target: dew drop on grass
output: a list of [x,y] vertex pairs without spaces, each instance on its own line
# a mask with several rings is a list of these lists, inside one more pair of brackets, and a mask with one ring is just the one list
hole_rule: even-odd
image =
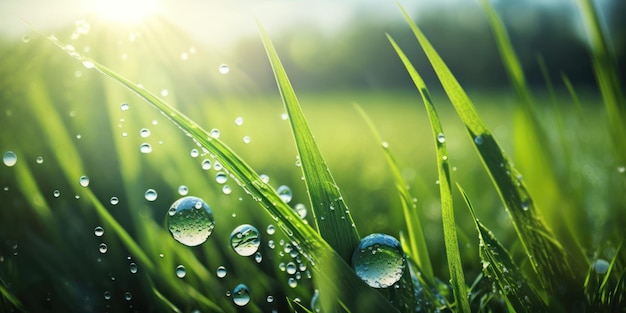
[[244,284],[238,284],[233,290],[232,295],[232,299],[235,304],[239,306],[244,306],[249,303],[250,299],[249,291],[248,287]]
[[245,144],[249,144],[251,141],[251,140],[250,136],[244,136],[243,139],[242,139]]
[[220,131],[218,129],[214,128],[210,131],[210,137],[211,137],[216,139],[220,137]]
[[164,97],[168,96],[169,92],[167,89],[162,89],[160,93],[162,97]]
[[44,161],[43,157],[40,156],[36,158],[36,163],[38,164],[42,164]]
[[241,117],[237,117],[234,121],[237,126],[239,126],[243,125],[243,118]]
[[218,172],[216,175],[215,179],[218,184],[223,184],[227,182],[228,178],[228,176],[223,172]]
[[222,188],[222,192],[226,195],[228,195],[232,193],[232,189],[228,185],[224,185]]
[[260,252],[256,252],[255,257],[256,264],[257,263],[261,263],[262,261],[262,254]]
[[603,259],[596,259],[592,265],[593,270],[598,274],[606,274],[609,268],[610,264],[609,262]]
[[182,196],[186,196],[187,195],[189,190],[188,191],[188,187],[184,185],[180,185],[178,188],[178,194]]
[[129,109],[129,105],[126,103],[122,103],[120,107],[121,111],[128,111]]
[[186,271],[184,266],[182,265],[178,265],[175,270],[176,276],[179,278],[184,278],[186,275]]
[[130,301],[132,298],[132,294],[129,292],[125,292],[124,297],[125,300]]
[[626,173],[626,166],[619,166],[617,169],[618,173]]
[[264,174],[260,174],[259,177],[260,178],[262,182],[267,183],[265,184],[269,183],[270,179],[270,177],[268,175]]
[[482,136],[478,135],[480,136],[476,136],[474,139],[475,144],[480,145],[483,143],[483,139]]
[[83,187],[87,187],[89,184],[89,178],[86,176],[81,176],[79,179],[79,184]]
[[95,236],[99,237],[103,236],[104,232],[104,231],[103,227],[99,226],[97,226],[96,228],[95,226],[94,232]]
[[376,288],[386,288],[391,286],[398,282],[403,274],[406,266],[406,261],[399,241],[394,237],[384,234],[372,234],[363,238],[354,252],[352,258],[352,267],[360,278],[370,286]]
[[275,232],[275,226],[271,224],[270,223],[267,227],[266,231],[268,235],[273,235]]
[[108,248],[106,244],[105,243],[101,243],[99,246],[99,252],[103,254],[107,252],[108,250]]
[[53,192],[53,196],[56,198],[58,198],[60,195],[60,191],[58,190],[54,190]]
[[117,205],[119,202],[119,198],[114,196],[110,198],[110,201],[111,205]]
[[137,274],[138,268],[135,262],[131,263],[130,262],[129,268],[131,273],[135,274],[136,272]]
[[174,239],[183,244],[189,246],[197,246],[205,242],[211,234],[215,226],[215,222],[210,207],[201,199],[196,197],[188,196],[180,199],[173,203],[168,211],[167,218],[168,228]]
[[142,128],[140,131],[140,135],[142,138],[146,138],[150,136],[151,133],[149,129],[146,128]]
[[268,303],[272,303],[274,301],[274,297],[272,295],[268,295],[266,298],[266,300]]
[[193,158],[197,158],[199,156],[199,152],[198,150],[194,148],[194,150],[193,148],[190,152],[190,156]]
[[153,189],[149,189],[145,192],[144,196],[147,201],[151,201],[151,202],[156,200],[158,196],[157,192]]
[[291,201],[292,197],[292,193],[291,189],[287,186],[286,185],[282,185],[278,187],[277,192],[280,197],[285,203],[289,203]]
[[319,290],[317,289],[315,289],[314,294],[312,297],[311,302],[311,308],[312,312],[321,312],[321,303],[319,300]]
[[152,152],[152,148],[150,144],[148,143],[142,143],[140,146],[140,152],[146,154],[147,154]]
[[106,300],[110,300],[111,298],[111,293],[109,291],[105,291],[104,294],[104,299]]
[[216,274],[218,278],[224,278],[226,276],[227,272],[226,268],[223,266],[219,266],[216,271]]
[[236,253],[242,256],[249,256],[254,254],[257,252],[260,245],[260,234],[257,229],[253,226],[248,224],[242,224],[233,230],[230,236],[230,241],[232,247]]
[[3,162],[7,167],[11,167],[15,165],[17,161],[17,155],[12,151],[6,151],[3,155]]
[[221,74],[225,74],[229,73],[230,69],[228,65],[226,64],[221,64],[218,69]]
[[294,262],[288,262],[286,266],[286,272],[291,275],[295,274],[297,269],[297,268]]
[[307,213],[307,209],[305,205],[301,203],[299,203],[294,206],[294,211],[303,219],[306,217]]
[[22,40],[25,44],[26,43],[30,42],[30,37],[28,35],[24,35],[22,38]]
[[210,170],[211,168],[211,161],[208,159],[204,159],[201,164],[201,168],[206,171],[206,170]]
[[93,62],[85,60],[85,61],[82,62],[83,66],[88,69],[91,69],[95,67],[95,64]]
[[289,277],[288,279],[288,283],[289,287],[294,288],[298,287],[297,286],[297,280],[293,277]]
[[287,113],[281,113],[281,120],[287,120],[288,118],[289,117]]

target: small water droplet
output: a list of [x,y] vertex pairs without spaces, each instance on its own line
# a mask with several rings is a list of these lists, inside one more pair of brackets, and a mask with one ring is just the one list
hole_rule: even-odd
[[262,182],[267,183],[265,184],[269,183],[270,179],[270,177],[268,175],[264,174],[260,174],[259,176]]
[[89,184],[89,178],[86,176],[81,176],[79,179],[79,184],[83,187],[87,187]]
[[149,137],[151,133],[149,129],[145,128],[142,128],[140,131],[140,136],[144,138],[145,138]]
[[593,270],[598,274],[606,274],[610,266],[610,263],[607,261],[603,259],[598,259],[594,261],[592,265]]
[[216,175],[215,179],[218,184],[223,184],[227,182],[228,178],[228,176],[223,172],[218,172]]
[[113,196],[113,197],[110,198],[110,202],[112,205],[116,205],[120,202],[119,201],[118,197]]
[[476,136],[474,139],[475,144],[480,145],[483,143],[483,139],[482,136],[478,135],[480,136]]
[[162,89],[160,93],[162,97],[164,97],[168,96],[169,92],[167,89]]
[[297,270],[297,268],[294,262],[289,262],[286,266],[286,272],[291,275],[295,274]]
[[176,241],[189,246],[197,246],[205,242],[211,234],[215,226],[215,222],[210,207],[202,199],[195,197],[188,196],[180,199],[173,203],[168,211],[167,218],[168,229]]
[[22,38],[22,40],[25,44],[26,43],[30,42],[30,37],[28,35],[24,35]]
[[107,252],[108,250],[108,248],[106,244],[105,243],[101,243],[99,246],[99,252],[103,254]]
[[206,170],[210,170],[211,168],[211,161],[208,159],[204,159],[201,164],[201,168],[206,171]]
[[131,262],[129,266],[130,272],[134,274],[138,272],[138,268],[136,264],[136,263],[133,262],[132,264]]
[[399,281],[406,267],[406,262],[400,242],[394,237],[384,234],[372,234],[363,238],[354,252],[352,258],[352,267],[360,278],[370,286],[376,288],[387,288]]
[[307,215],[307,209],[305,205],[301,203],[299,203],[294,206],[294,210],[303,220]]
[[144,192],[144,196],[147,201],[151,201],[151,202],[156,200],[158,196],[157,192],[153,189],[147,189],[145,193]]
[[228,185],[224,185],[222,188],[222,192],[226,195],[228,195],[232,193],[232,189]]
[[267,227],[266,231],[268,235],[273,235],[275,232],[275,226],[271,224],[270,223]]
[[104,299],[106,300],[110,300],[111,298],[111,293],[109,291],[105,291],[104,294]]
[[315,289],[314,294],[312,297],[311,302],[311,308],[313,312],[318,313],[316,312],[321,312],[321,303],[319,300],[319,290],[317,289]]
[[272,303],[274,301],[274,297],[272,295],[268,295],[266,298],[266,300],[268,303]]
[[237,117],[234,121],[237,126],[239,126],[243,125],[243,121],[244,121],[242,117]]
[[129,109],[129,104],[125,103],[122,103],[120,107],[121,111],[128,111]]
[[244,284],[238,284],[233,290],[232,295],[232,299],[235,304],[239,306],[244,306],[249,303],[250,299],[249,291],[248,287]]
[[142,143],[140,146],[140,152],[146,154],[147,154],[152,152],[152,148],[150,144],[148,143]]
[[440,143],[444,143],[446,140],[445,135],[443,133],[439,133],[437,136],[437,141]]
[[257,229],[253,226],[248,224],[242,224],[233,230],[230,236],[230,241],[232,247],[236,253],[242,256],[249,256],[254,254],[257,252],[260,245],[260,234]]
[[251,140],[250,136],[244,136],[243,139],[242,139],[245,144],[249,144],[251,141]]
[[224,278],[226,276],[227,272],[226,268],[223,266],[219,266],[216,271],[216,274],[218,278]]
[[93,62],[85,60],[85,61],[82,62],[83,66],[88,69],[91,69],[95,67],[95,64]]
[[387,141],[383,141],[382,140],[381,145],[383,148],[387,148],[389,147],[389,143]]
[[44,161],[43,157],[41,156],[40,156],[36,158],[36,163],[38,164],[42,164]]
[[287,120],[289,116],[288,113],[282,113],[281,116],[281,120]]
[[95,236],[99,237],[103,236],[104,232],[104,231],[103,227],[99,226],[97,226],[96,228],[95,226],[94,232]]
[[184,185],[180,185],[178,188],[178,194],[182,196],[186,196],[187,195],[189,190],[188,191],[188,187]]
[[293,277],[289,277],[288,279],[288,283],[289,287],[294,288],[298,287],[297,286],[297,280]]
[[194,150],[193,148],[190,152],[190,156],[193,158],[197,158],[199,156],[199,152],[198,150],[194,148]]
[[292,199],[292,193],[291,189],[287,186],[286,185],[282,185],[278,187],[277,192],[280,197],[285,203],[289,203]]
[[218,129],[214,128],[210,131],[210,137],[211,137],[216,139],[220,137],[220,131]]
[[60,195],[60,191],[58,190],[54,190],[53,192],[53,196],[56,198],[58,198]]
[[17,161],[17,155],[12,151],[6,151],[3,155],[3,162],[7,167],[11,167],[15,165]]
[[230,69],[228,65],[226,64],[221,64],[218,69],[221,74],[225,74],[229,73]]
[[124,296],[125,300],[130,301],[132,298],[132,294],[129,292],[125,292]]
[[184,266],[182,265],[178,265],[175,270],[176,276],[179,278],[184,278],[186,275],[186,271]]
[[255,257],[256,264],[257,263],[261,263],[262,261],[262,254],[260,252],[256,252]]
[[617,169],[618,173],[626,173],[626,166],[619,166]]

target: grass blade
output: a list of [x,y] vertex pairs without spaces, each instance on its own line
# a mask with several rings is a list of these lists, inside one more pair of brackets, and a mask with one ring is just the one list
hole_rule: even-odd
[[321,235],[346,262],[350,262],[354,249],[358,245],[360,238],[352,218],[340,192],[319,150],[303,114],[297,98],[276,51],[268,35],[260,23],[258,25],[262,40],[273,70],[281,97],[287,112],[301,162],[306,185],[310,197],[311,205],[317,228]]
[[519,173],[511,164],[478,114],[473,104],[463,89],[425,36],[404,10],[402,10],[405,17],[430,62],[460,118],[464,123],[472,141],[500,196],[513,222],[515,229],[527,255],[533,269],[538,275],[542,286],[554,294],[564,298],[562,285],[567,285],[565,292],[579,295],[578,284],[565,282],[573,282],[574,276],[564,250],[539,216],[537,209]]
[[474,209],[465,191],[457,183],[457,186],[463,197],[474,220],[478,234],[481,260],[483,264],[483,271],[487,277],[498,285],[501,293],[512,308],[517,312],[548,312],[548,308],[533,286],[531,286],[511,257],[508,252],[489,230],[479,222]]
[[89,69],[94,69],[114,80],[135,93],[167,117],[198,144],[208,150],[212,158],[221,163],[225,169],[236,183],[256,201],[271,217],[279,227],[289,238],[294,246],[301,251],[304,256],[308,258],[312,268],[331,296],[326,297],[326,301],[335,303],[340,302],[355,312],[370,310],[381,312],[396,312],[395,308],[377,291],[371,288],[366,284],[353,272],[351,268],[319,234],[303,222],[300,218],[280,197],[269,185],[265,183],[253,169],[231,149],[218,139],[211,136],[209,132],[203,129],[195,122],[139,85],[132,82],[106,67],[75,52],[66,50],[58,40],[49,38],[51,42],[79,61]]
[[456,230],[450,179],[450,172],[448,160],[447,146],[445,140],[445,135],[428,90],[423,80],[404,53],[392,38],[387,34],[388,38],[410,75],[424,102],[430,122],[436,148],[437,162],[442,210],[442,215],[445,245],[448,264],[455,301],[460,312],[470,312],[469,303],[467,297],[467,287],[465,283]]

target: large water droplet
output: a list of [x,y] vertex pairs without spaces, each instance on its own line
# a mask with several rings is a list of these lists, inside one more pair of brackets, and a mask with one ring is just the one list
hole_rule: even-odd
[[294,262],[289,262],[286,266],[286,272],[291,275],[295,274],[297,270],[297,268]]
[[6,166],[11,167],[15,165],[17,161],[17,155],[12,151],[6,151],[3,156],[3,161]]
[[260,235],[258,231],[254,226],[247,224],[242,224],[233,230],[230,236],[231,245],[234,250],[238,254],[242,256],[248,256],[252,255],[256,253],[259,247],[260,243]]
[[226,268],[223,266],[219,266],[216,271],[216,274],[218,278],[222,278],[226,276],[227,272]]
[[228,178],[228,176],[223,172],[218,172],[216,175],[215,179],[218,184],[223,184],[227,182]]
[[314,294],[312,297],[311,302],[311,308],[313,312],[321,312],[321,303],[319,300],[319,290],[317,289],[315,289]]
[[483,143],[483,139],[482,136],[478,135],[480,136],[476,136],[474,139],[475,144],[480,145]]
[[147,154],[152,152],[152,148],[150,144],[148,143],[142,143],[140,146],[140,152],[146,154]]
[[292,197],[292,193],[291,189],[287,186],[286,185],[282,185],[278,187],[277,192],[280,197],[285,203],[289,203],[291,201]]
[[352,267],[360,278],[370,286],[376,288],[387,288],[399,281],[406,267],[406,261],[399,241],[394,237],[384,234],[372,234],[363,238],[354,252],[352,258]]
[[151,201],[151,202],[156,200],[158,196],[157,192],[153,189],[149,189],[145,192],[144,196],[147,201]]
[[226,64],[221,64],[219,67],[219,71],[221,74],[225,74],[229,73],[230,69],[228,65]]
[[104,231],[103,227],[99,226],[96,226],[94,230],[94,234],[98,237],[99,237],[103,236],[104,232]]
[[79,179],[79,184],[83,187],[87,187],[89,184],[89,178],[86,176],[81,176]]
[[167,222],[169,230],[174,238],[179,242],[188,246],[196,246],[204,243],[211,234],[215,226],[215,222],[210,207],[201,199],[196,197],[188,196],[180,199],[173,203],[168,211],[167,218]]
[[175,270],[175,271],[177,277],[182,278],[186,276],[186,271],[184,266],[182,265],[178,265]]
[[249,303],[250,299],[249,291],[248,287],[244,284],[239,284],[233,289],[232,296],[233,301],[236,305],[240,306],[244,306]]
[[303,219],[306,217],[307,213],[307,209],[305,205],[301,203],[299,203],[294,206],[294,211]]

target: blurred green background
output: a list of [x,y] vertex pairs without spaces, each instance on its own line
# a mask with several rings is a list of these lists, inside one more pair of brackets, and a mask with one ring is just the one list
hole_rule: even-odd
[[[81,312],[164,311],[166,305],[154,300],[154,287],[184,311],[210,307],[198,296],[188,295],[191,285],[225,311],[287,309],[286,297],[299,297],[307,307],[313,294],[304,270],[298,288],[280,289],[288,276],[278,265],[293,259],[282,250],[280,230],[270,236],[265,230],[272,220],[231,181],[232,193],[226,196],[214,178],[218,170],[203,170],[200,165],[206,156],[191,157],[191,149],[201,149],[159,113],[122,86],[75,61],[34,30],[6,22],[0,41],[0,152],[15,151],[18,163],[0,167],[0,283],[31,312],[64,310]],[[284,1],[222,5],[190,2],[179,5],[163,1],[159,10],[139,21],[121,22],[68,5],[65,19],[52,12],[46,19],[46,4],[31,4],[29,12],[5,2],[0,7],[13,21],[20,15],[44,33],[53,34],[70,48],[114,70],[165,99],[206,129],[219,129],[221,138],[260,173],[268,174],[272,186],[289,185],[294,193],[291,204],[308,203],[288,122],[281,117],[284,110],[261,42],[254,29],[254,16],[267,27],[294,86],[318,144],[352,212],[361,236],[375,232],[396,235],[405,227],[397,193],[379,144],[353,106],[357,102],[370,116],[395,155],[419,207],[437,276],[447,280],[432,134],[418,94],[384,34],[391,34],[421,71],[434,96],[448,141],[453,180],[462,184],[471,197],[480,218],[519,259],[523,255],[507,215],[462,127],[394,3],[307,4]],[[537,113],[548,134],[551,165],[569,198],[560,203],[554,192],[540,184],[543,173],[522,171],[531,191],[549,225],[566,246],[575,246],[567,232],[578,232],[586,256],[611,258],[624,221],[624,166],[612,158],[602,103],[597,90],[583,31],[575,5],[565,1],[497,1],[493,3],[505,23],[536,98]],[[474,1],[446,1],[441,4],[406,5],[473,100],[504,150],[515,160],[524,147],[514,146],[513,135],[525,129],[513,123],[513,109],[516,103],[483,12]],[[211,206],[217,223],[213,235],[199,248],[187,248],[173,241],[164,224],[166,210],[179,197],[178,186],[187,185],[190,195],[201,197]],[[156,264],[150,275],[94,210],[95,202],[77,182],[82,174],[91,178],[88,188]],[[480,270],[474,225],[459,195],[455,193],[462,253],[470,283]],[[626,57],[626,4],[618,0],[598,2],[620,64]],[[261,232],[263,262],[235,255],[229,246],[229,233],[240,223],[254,224]],[[240,282],[250,285],[254,304],[237,309],[225,294]],[[567,75],[576,89],[580,107],[566,90],[560,75]],[[185,279],[175,278],[173,269],[180,263],[189,269]],[[539,64],[543,61],[555,92],[551,94]],[[150,187],[159,193],[156,201],[146,201],[143,193]],[[229,273],[221,280],[213,274],[218,266],[225,265]],[[20,311],[4,297],[0,309]],[[96,238],[93,229],[103,225],[106,235]],[[142,142],[152,145],[151,153],[140,153]],[[576,215],[574,224],[562,223],[566,214]],[[128,270],[130,262],[136,262],[140,270],[135,275]],[[109,246],[105,255],[97,250],[102,241]],[[150,129],[149,137],[139,135],[142,128]],[[119,204],[110,204],[110,197],[119,197]],[[133,295],[131,300],[122,300],[126,291]],[[109,301],[103,297],[105,290],[113,294]],[[220,65],[228,65],[228,73],[220,72]],[[130,105],[127,112],[120,109],[122,102]],[[268,247],[268,240],[275,240],[277,248]],[[155,272],[165,277],[153,282]],[[242,116],[242,126],[233,122]]]

